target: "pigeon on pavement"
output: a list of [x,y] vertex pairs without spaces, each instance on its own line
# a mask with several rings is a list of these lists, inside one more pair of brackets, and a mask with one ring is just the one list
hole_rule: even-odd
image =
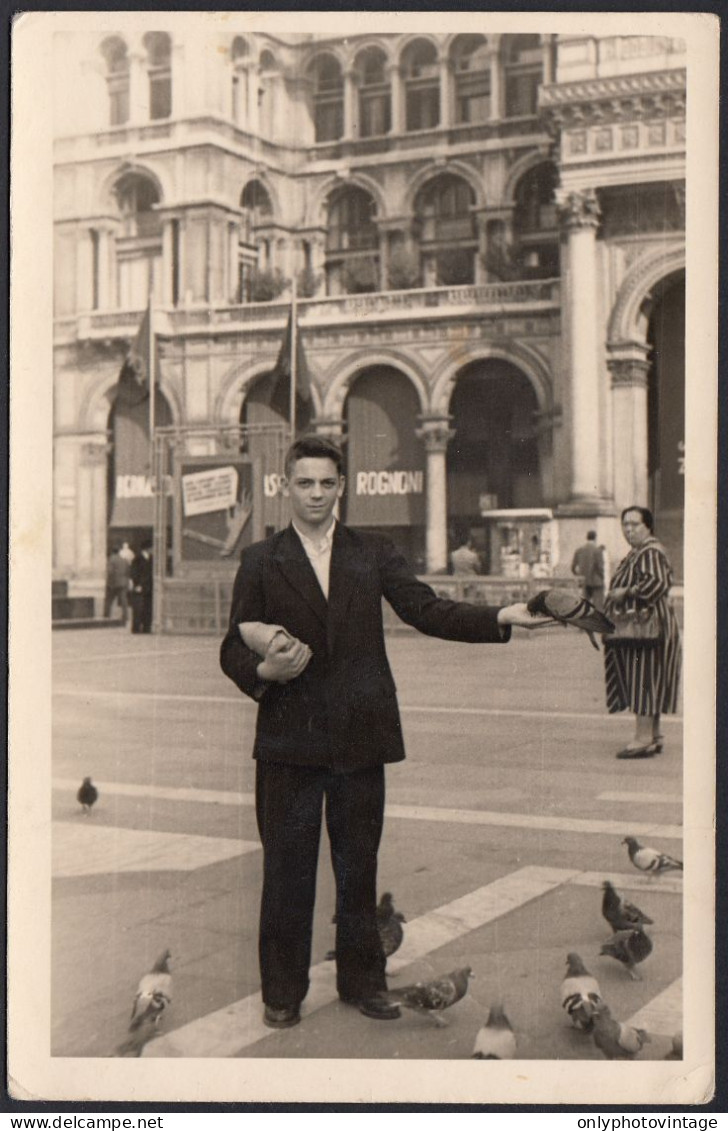
[[574,627],[586,632],[593,647],[599,651],[599,647],[594,637],[595,632],[603,633],[613,631],[614,624],[590,602],[569,590],[554,588],[547,590],[543,590],[531,597],[527,603],[527,609],[532,614],[543,614],[567,626]]
[[631,862],[636,868],[651,875],[658,875],[665,871],[674,870],[683,871],[683,862],[665,853],[660,852],[652,847],[640,845],[636,838],[629,836],[623,839],[622,844],[626,844]]
[[132,1007],[128,1038],[116,1049],[116,1057],[139,1057],[145,1044],[157,1035],[160,1021],[171,1000],[172,980],[169,965],[171,954],[167,948],[156,960],[151,971],[143,975],[139,983]]
[[77,792],[77,801],[81,804],[84,814],[88,815],[99,796],[97,788],[93,784],[90,777],[85,777]]
[[614,931],[626,930],[653,924],[653,920],[644,914],[640,909],[630,902],[621,898],[609,880],[604,880],[603,887],[602,914]]
[[490,1006],[488,1017],[476,1035],[472,1059],[513,1059],[516,1054],[517,1041],[509,1020],[505,1013],[502,1005],[496,1004]]
[[641,975],[633,968],[639,963],[645,960],[652,951],[653,947],[652,941],[641,928],[618,931],[602,945],[600,955],[606,955],[615,958],[625,966],[633,980],[641,980]]
[[393,954],[398,950],[402,943],[404,935],[402,924],[406,922],[405,916],[394,908],[392,893],[386,892],[382,895],[376,910],[376,922],[385,957],[386,958]]
[[171,952],[167,949],[158,957],[151,970],[141,978],[134,1000],[131,1014],[130,1031],[141,1025],[145,1019],[153,1019],[157,1026],[165,1010],[171,1001],[172,979],[169,966]]
[[595,1044],[607,1059],[633,1059],[641,1050],[644,1044],[650,1041],[650,1037],[645,1030],[632,1027],[613,1018],[610,1009],[603,1001],[597,1008],[594,1014],[594,1027],[593,1036]]
[[602,1002],[601,991],[596,978],[591,975],[584,965],[580,955],[571,951],[567,956],[567,973],[561,985],[561,1003],[571,1020],[573,1026],[581,1031],[590,1032],[593,1027],[593,1019],[596,1009]]
[[420,982],[394,990],[387,990],[385,997],[391,1002],[398,1003],[419,1014],[430,1016],[437,1025],[444,1026],[448,1022],[439,1014],[463,998],[467,992],[469,979],[474,976],[470,966],[466,966],[428,982]]
[[[381,941],[385,959],[398,950],[402,943],[404,935],[402,924],[406,922],[405,916],[394,908],[392,892],[384,892],[376,908],[376,920],[377,928]],[[332,961],[336,959],[336,950],[329,950],[325,956],[325,960]],[[332,923],[336,923],[337,917],[335,913],[332,919]]]

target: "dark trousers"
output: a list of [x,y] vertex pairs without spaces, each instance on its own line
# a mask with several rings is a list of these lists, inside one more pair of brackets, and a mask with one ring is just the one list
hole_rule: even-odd
[[111,608],[114,602],[118,600],[121,612],[121,621],[124,626],[127,622],[128,610],[128,587],[125,585],[117,587],[107,587],[105,594],[104,607],[104,618],[110,618]]
[[343,998],[361,999],[386,989],[385,960],[376,925],[376,884],[377,854],[382,832],[384,805],[384,770],[381,766],[349,773],[334,773],[326,767],[307,767],[258,761],[256,772],[256,814],[264,852],[264,873],[260,920],[259,951],[263,1001],[273,1008],[297,1006],[308,992],[317,865],[324,804],[337,892],[337,925],[336,932],[337,990]]
[[152,620],[152,595],[151,591],[144,591],[140,593],[135,591],[131,596],[132,616],[132,625],[131,629],[132,633],[150,633]]

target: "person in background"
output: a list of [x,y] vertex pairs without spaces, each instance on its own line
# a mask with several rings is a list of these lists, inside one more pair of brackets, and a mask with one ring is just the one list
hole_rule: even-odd
[[121,625],[126,625],[128,618],[128,598],[130,571],[129,563],[124,559],[118,547],[115,547],[110,554],[107,565],[104,607],[104,617],[109,620],[111,613],[111,608],[115,601],[118,601],[121,612]]
[[672,578],[671,566],[665,549],[653,534],[653,515],[647,508],[633,506],[624,510],[621,517],[623,533],[631,548],[616,568],[606,599],[605,613],[631,613],[655,607],[661,633],[655,645],[632,644],[626,641],[611,643],[605,638],[605,674],[607,707],[610,714],[630,709],[635,714],[635,732],[633,741],[615,756],[620,759],[650,758],[663,750],[663,738],[660,732],[660,715],[676,713],[681,665],[681,641],[677,619],[668,599]]
[[139,553],[135,557],[130,568],[130,575],[132,586],[132,633],[150,633],[152,624],[153,570],[151,547],[151,541],[145,541]]
[[588,530],[586,537],[586,542],[577,549],[573,556],[571,568],[573,573],[579,578],[582,595],[601,611],[604,607],[605,587],[603,549],[596,544],[597,533],[593,530]]
[[[324,804],[337,892],[336,978],[339,997],[369,1018],[384,1021],[399,1018],[399,1007],[386,1000],[385,958],[376,920],[377,859],[384,818],[385,764],[403,761],[405,753],[395,685],[386,654],[382,610],[384,597],[404,622],[433,637],[472,643],[506,644],[513,624],[535,629],[551,618],[530,615],[524,603],[498,608],[442,599],[415,575],[389,538],[344,526],[335,520],[334,510],[345,489],[341,450],[320,436],[299,439],[286,455],[283,493],[290,501],[293,522],[285,529],[244,549],[234,586],[228,631],[221,645],[220,667],[242,692],[259,703],[253,756],[256,760],[256,813],[263,850],[263,886],[259,932],[259,950],[265,1026],[278,1029],[297,1025],[308,988],[318,856]],[[243,640],[249,621],[280,627],[263,657]]]
[[120,556],[130,565],[135,556],[134,552],[131,548],[128,541],[124,540],[119,551]]
[[463,544],[451,552],[450,558],[453,574],[458,575],[476,575],[480,573],[480,558],[473,545],[472,539],[468,537]]

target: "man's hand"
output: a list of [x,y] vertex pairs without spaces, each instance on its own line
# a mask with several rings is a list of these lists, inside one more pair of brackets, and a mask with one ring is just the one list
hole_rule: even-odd
[[610,590],[608,594],[613,603],[619,604],[625,601],[629,594],[629,587],[617,587]]
[[257,673],[260,679],[275,682],[285,683],[299,676],[308,664],[312,654],[311,649],[305,644],[298,640],[286,636],[282,633],[278,633],[272,641],[264,660],[257,666]]
[[498,611],[497,618],[499,625],[507,625],[521,627],[528,629],[534,629],[558,623],[553,618],[540,614],[531,614],[525,603],[516,603],[502,608]]

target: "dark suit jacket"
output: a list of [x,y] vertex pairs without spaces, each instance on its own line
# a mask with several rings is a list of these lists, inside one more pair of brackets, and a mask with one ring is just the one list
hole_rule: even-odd
[[[221,647],[221,668],[242,692],[259,701],[254,758],[303,765],[328,765],[342,771],[402,760],[405,756],[395,686],[385,650],[381,602],[384,596],[403,620],[427,635],[468,642],[504,642],[511,634],[497,625],[497,609],[443,600],[413,575],[407,563],[387,537],[353,530],[337,523],[333,540],[327,603],[301,542],[292,526],[244,550],[234,587],[229,629]],[[236,626],[247,620],[281,625],[312,648],[312,657],[301,676],[285,684],[261,684],[256,669],[261,657],[244,646]]]
[[130,575],[133,585],[140,588],[143,594],[151,593],[153,582],[153,565],[151,556],[147,559],[140,553],[135,556],[130,567]]

